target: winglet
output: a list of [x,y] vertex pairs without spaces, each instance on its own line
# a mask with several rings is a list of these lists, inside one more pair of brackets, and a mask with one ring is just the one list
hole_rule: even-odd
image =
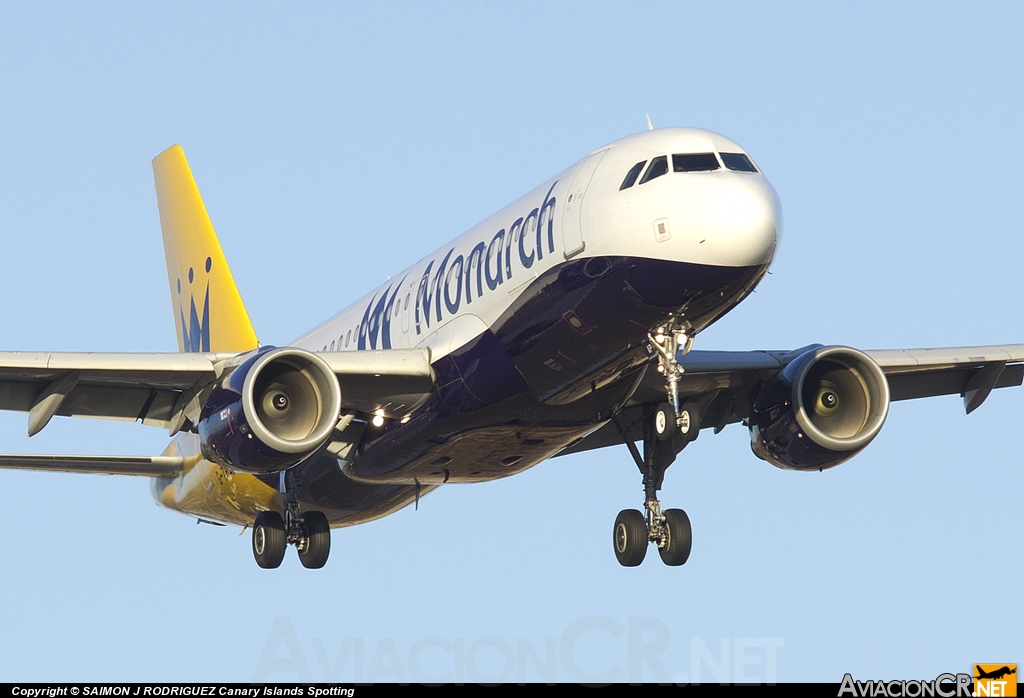
[[258,340],[181,147],[175,144],[152,160],[179,352],[247,351],[258,347]]

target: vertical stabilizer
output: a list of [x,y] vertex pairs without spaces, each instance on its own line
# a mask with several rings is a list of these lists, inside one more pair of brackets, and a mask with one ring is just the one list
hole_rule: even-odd
[[173,145],[153,159],[153,168],[179,351],[190,352],[229,351],[247,351],[258,347],[258,340],[181,147]]

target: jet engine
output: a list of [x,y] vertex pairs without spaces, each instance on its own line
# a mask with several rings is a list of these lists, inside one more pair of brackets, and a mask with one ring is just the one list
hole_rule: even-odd
[[880,430],[886,418],[890,399],[888,381],[879,366],[864,353],[848,347],[833,346],[812,349],[788,364],[775,379],[764,386],[754,401],[749,420],[752,449],[757,456],[780,468],[800,470],[819,470],[836,466],[857,454],[870,443]]
[[327,441],[338,422],[341,409],[341,390],[337,378],[326,363],[314,353],[299,348],[269,348],[261,350],[238,366],[215,387],[203,408],[197,425],[203,457],[232,470],[259,473],[277,472],[295,465],[311,455]]

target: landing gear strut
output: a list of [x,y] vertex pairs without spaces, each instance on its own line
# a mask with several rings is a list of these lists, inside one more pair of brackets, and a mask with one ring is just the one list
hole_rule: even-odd
[[690,352],[693,342],[693,338],[684,325],[673,317],[666,324],[657,328],[653,334],[649,333],[648,338],[657,355],[659,372],[665,377],[668,402],[657,405],[653,417],[655,434],[660,441],[672,441],[678,433],[686,443],[695,439],[700,427],[699,407],[694,402],[682,402],[679,393],[679,381],[685,372],[678,359]]
[[637,566],[644,560],[648,543],[656,544],[663,563],[672,566],[683,565],[689,557],[692,541],[692,531],[688,515],[681,508],[662,511],[658,493],[662,485],[665,471],[683,448],[697,437],[700,427],[700,411],[696,403],[687,401],[680,404],[679,381],[683,373],[677,357],[687,353],[692,345],[692,337],[673,321],[648,336],[658,356],[659,372],[665,375],[669,402],[661,403],[648,410],[643,419],[643,458],[639,453],[631,437],[616,415],[613,420],[624,439],[643,477],[645,499],[644,511],[624,510],[617,516],[613,532],[613,542],[617,560],[624,566]]
[[281,485],[285,495],[285,515],[283,519],[277,512],[270,511],[260,512],[253,525],[252,544],[254,557],[261,568],[278,568],[282,562],[288,544],[295,544],[302,566],[311,569],[323,568],[330,554],[330,529],[328,520],[322,512],[313,510],[301,514],[296,495],[295,474],[289,469],[282,474]]
[[[670,440],[663,440],[657,431],[661,405],[644,418],[644,453],[642,459],[631,438],[622,426],[617,416],[613,418],[621,432],[643,476],[645,498],[644,511],[622,510],[617,517],[613,531],[613,541],[616,557],[622,566],[637,566],[644,560],[648,543],[655,543],[664,564],[678,566],[686,562],[690,554],[692,539],[691,525],[687,514],[682,509],[670,509],[663,511],[657,494],[662,485],[665,471],[675,459],[677,453],[691,440],[678,433]],[[693,433],[699,428],[699,420],[692,423]]]

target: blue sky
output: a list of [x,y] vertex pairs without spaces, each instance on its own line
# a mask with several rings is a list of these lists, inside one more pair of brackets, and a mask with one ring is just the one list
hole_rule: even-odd
[[[743,305],[696,339],[699,349],[792,348],[815,342],[878,348],[1024,342],[1021,220],[1024,10],[1019,3],[490,3],[258,4],[3,4],[0,8],[0,306],[4,350],[167,351],[176,347],[149,160],[173,142],[184,147],[262,342],[286,343],[396,272],[595,148],[643,128],[647,112],[656,126],[695,125],[722,132],[746,147],[780,193],[786,228],[772,273]],[[838,681],[849,671],[857,678],[929,678],[979,662],[1024,661],[1020,593],[1023,390],[1004,390],[967,418],[957,397],[895,404],[878,439],[856,459],[823,475],[783,472],[755,459],[742,426],[702,435],[668,471],[662,501],[688,510],[695,531],[693,554],[684,568],[667,569],[654,557],[635,570],[619,568],[609,545],[615,513],[641,504],[641,483],[624,447],[553,460],[503,482],[442,488],[411,509],[372,524],[336,531],[329,567],[311,574],[290,555],[275,573],[258,570],[238,529],[202,526],[153,504],[145,479],[0,472],[5,505],[0,513],[0,681],[91,680],[496,679],[583,678],[663,680],[766,679]],[[58,419],[29,441],[23,414],[0,414],[0,452],[147,454],[163,447],[165,434],[137,425]]]

